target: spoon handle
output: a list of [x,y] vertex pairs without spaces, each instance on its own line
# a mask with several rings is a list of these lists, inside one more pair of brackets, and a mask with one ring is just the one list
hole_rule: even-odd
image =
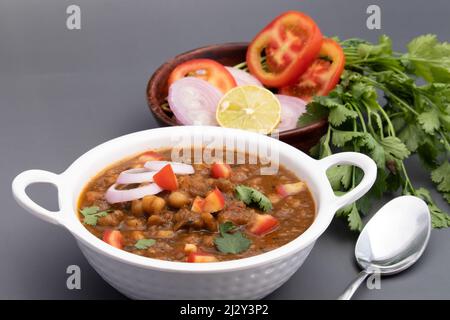
[[359,287],[364,281],[371,273],[366,271],[367,270],[362,270],[358,275],[353,281],[353,282],[349,284],[345,291],[336,299],[340,300],[350,300],[353,295]]

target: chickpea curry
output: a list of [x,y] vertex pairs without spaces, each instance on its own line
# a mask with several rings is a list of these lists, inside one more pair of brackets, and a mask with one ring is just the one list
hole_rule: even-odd
[[217,162],[210,164],[191,164],[170,161],[171,149],[156,152],[150,151],[120,162],[106,169],[90,181],[79,198],[79,219],[90,232],[110,245],[139,255],[162,260],[188,262],[212,262],[238,259],[256,255],[275,249],[297,238],[311,225],[315,217],[315,203],[307,185],[281,165],[275,175],[261,175],[261,163],[229,165]]

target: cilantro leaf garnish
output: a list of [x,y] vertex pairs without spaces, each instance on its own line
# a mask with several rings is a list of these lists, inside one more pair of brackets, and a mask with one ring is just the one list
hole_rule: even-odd
[[143,250],[147,249],[152,246],[156,243],[156,240],[152,239],[141,239],[139,240],[138,240],[134,246],[135,246],[135,248]]
[[234,226],[232,222],[228,221],[219,225],[220,236],[217,236],[214,240],[215,245],[220,252],[226,253],[237,254],[245,251],[251,246],[251,241],[240,231],[236,231],[236,226]]
[[107,214],[111,212],[111,210],[106,210],[100,211],[100,208],[97,206],[92,206],[90,207],[84,207],[84,208],[80,210],[80,212],[83,216],[84,217],[83,222],[84,223],[88,225],[93,225],[94,227],[97,223],[99,217],[103,217],[107,215]]
[[253,188],[242,185],[238,185],[235,189],[237,198],[242,201],[247,205],[251,205],[253,204],[259,207],[263,211],[268,211],[272,210],[272,203],[264,194]]

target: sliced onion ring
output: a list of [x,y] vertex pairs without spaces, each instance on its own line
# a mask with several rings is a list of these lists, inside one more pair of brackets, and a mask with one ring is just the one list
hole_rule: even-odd
[[293,129],[297,127],[298,118],[306,111],[306,102],[299,98],[290,96],[277,94],[275,95],[278,99],[281,105],[281,119],[280,123],[277,128],[279,131],[283,131]]
[[137,188],[125,190],[117,190],[117,184],[113,184],[107,191],[105,195],[106,201],[111,204],[131,201],[135,200],[140,199],[148,195],[153,195],[158,193],[162,191],[163,189],[159,187],[156,183],[151,183]]
[[263,86],[261,82],[255,77],[249,73],[245,71],[232,67],[225,67],[232,75],[236,82],[238,86],[249,85]]
[[118,177],[116,181],[116,184],[131,184],[138,183],[153,182],[153,176],[156,172],[150,170],[146,168],[137,168],[135,169],[131,169],[121,172]]
[[193,174],[195,171],[192,165],[182,163],[178,162],[160,161],[149,161],[144,164],[144,167],[150,170],[154,171],[158,171],[168,164],[170,164],[174,173],[177,174],[184,175]]
[[193,77],[186,77],[176,81],[169,87],[168,102],[171,110],[179,122],[184,125],[217,125],[217,123],[215,115],[217,106],[222,95],[222,93],[212,85],[206,81]]

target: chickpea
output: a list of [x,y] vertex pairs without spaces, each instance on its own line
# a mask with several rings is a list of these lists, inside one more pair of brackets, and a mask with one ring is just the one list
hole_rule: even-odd
[[162,211],[165,206],[166,203],[164,199],[160,197],[155,197],[151,204],[151,210],[153,214],[158,214]]
[[142,206],[144,211],[148,214],[152,214],[152,203],[156,197],[157,196],[151,195],[143,197],[142,202]]
[[143,204],[141,200],[133,200],[131,203],[131,213],[136,217],[140,217],[144,215],[144,213]]
[[144,233],[141,231],[135,231],[137,230],[130,232],[130,235],[132,239],[137,241],[142,239],[145,238]]
[[189,203],[190,199],[189,198],[185,193],[178,191],[174,191],[169,195],[168,200],[169,205],[175,208],[180,208]]
[[164,220],[158,215],[152,215],[148,218],[147,223],[147,224],[151,226],[154,225],[160,225],[164,223]]
[[171,230],[159,230],[156,234],[157,237],[160,238],[172,238],[174,236],[174,232]]

